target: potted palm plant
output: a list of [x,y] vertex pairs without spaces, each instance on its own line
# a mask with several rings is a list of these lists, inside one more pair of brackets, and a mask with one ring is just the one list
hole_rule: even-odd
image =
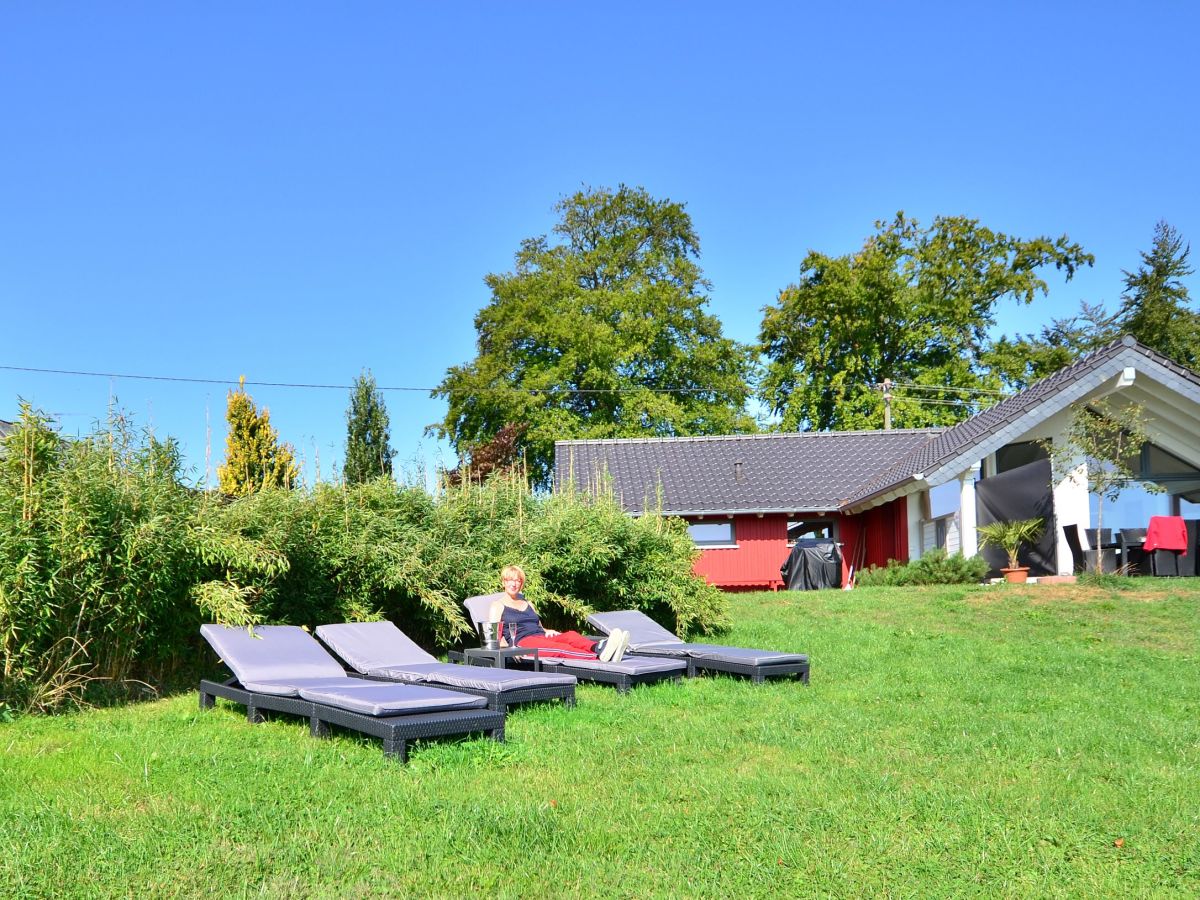
[[1026,582],[1029,568],[1020,566],[1018,556],[1022,547],[1039,539],[1044,531],[1044,521],[1039,518],[1008,521],[1000,521],[981,526],[977,530],[982,546],[996,546],[1008,554],[1009,567],[1000,569],[1007,581],[1015,583]]

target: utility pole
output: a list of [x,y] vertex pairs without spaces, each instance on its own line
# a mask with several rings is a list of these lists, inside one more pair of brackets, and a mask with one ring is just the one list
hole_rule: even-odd
[[884,429],[889,431],[892,427],[892,408],[891,410],[892,396],[891,390],[893,384],[890,378],[885,378],[882,385],[884,404]]

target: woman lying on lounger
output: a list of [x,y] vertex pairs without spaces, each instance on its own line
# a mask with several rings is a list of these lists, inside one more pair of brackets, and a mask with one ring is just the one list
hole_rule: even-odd
[[575,659],[598,659],[602,661],[621,661],[629,642],[629,633],[617,628],[604,640],[594,641],[574,631],[560,632],[543,628],[537,613],[521,592],[525,581],[525,574],[519,566],[509,565],[500,572],[505,595],[493,603],[489,611],[489,621],[501,623],[501,646],[509,646],[510,642],[519,647],[538,648],[541,656]]

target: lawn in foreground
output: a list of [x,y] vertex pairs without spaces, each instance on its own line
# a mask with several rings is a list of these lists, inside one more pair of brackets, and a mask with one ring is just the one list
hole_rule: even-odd
[[1084,586],[896,589],[746,595],[736,598],[730,643],[808,652],[813,662],[811,685],[707,677],[619,694],[582,685],[576,710],[547,705],[513,711],[506,745],[480,740],[418,745],[407,767],[383,759],[379,743],[346,735],[314,742],[297,718],[248,726],[239,707],[199,712],[194,694],[145,705],[0,724],[0,895],[309,896],[458,895],[479,890],[498,895],[706,896],[1194,895],[1200,892],[1200,672],[1196,583],[1145,579],[1120,590]]

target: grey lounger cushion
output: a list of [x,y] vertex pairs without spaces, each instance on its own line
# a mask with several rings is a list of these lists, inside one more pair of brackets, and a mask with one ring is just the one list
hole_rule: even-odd
[[463,604],[477,629],[481,623],[487,621],[487,616],[493,603],[506,595],[502,592],[475,596],[464,599]]
[[284,694],[279,685],[314,679],[346,679],[347,675],[341,665],[320,646],[314,638],[297,626],[257,626],[252,634],[246,629],[204,623],[200,629],[203,636],[244,687],[253,691],[261,684],[267,686],[263,693]]
[[513,669],[503,669],[447,663],[436,663],[425,666],[395,667],[382,667],[371,672],[373,676],[390,678],[400,681],[436,684],[502,693],[521,689],[575,684],[575,676]]
[[[803,661],[807,659],[806,655],[739,647],[694,643],[680,644],[679,659],[684,655],[699,659],[729,662],[737,664],[759,666],[779,663]],[[670,653],[676,657],[675,647],[647,647],[647,651]]]
[[341,666],[312,636],[295,626],[256,626],[253,635],[246,629],[204,623],[200,631],[246,691],[278,696],[299,696],[306,700],[376,716],[407,712],[470,708],[487,705],[484,699],[450,691],[400,684],[385,685],[349,677]]
[[486,707],[486,698],[421,686],[365,682],[347,678],[342,686],[319,689],[302,688],[299,692],[302,699],[372,716],[388,716],[400,714],[478,708]]
[[541,657],[542,667],[564,666],[577,669],[589,669],[619,673],[637,676],[655,672],[684,671],[685,665],[679,660],[627,655],[620,661],[603,661],[596,659],[588,659]]
[[439,663],[437,659],[414,642],[390,621],[320,625],[316,629],[317,636],[355,670],[364,673],[370,673],[377,668]]
[[589,624],[608,634],[615,628],[622,628],[630,632],[631,638],[630,646],[634,651],[643,650],[680,657],[704,658],[748,665],[762,665],[807,660],[805,656],[801,654],[719,645],[684,642],[640,611],[629,610],[613,612],[596,613],[588,617]]
[[459,665],[440,662],[413,642],[390,621],[321,625],[316,630],[317,635],[355,670],[363,674],[413,683],[428,683],[496,692],[510,691],[528,688],[575,684],[576,679],[571,675]]
[[336,678],[319,678],[273,679],[256,681],[252,680],[247,682],[238,676],[238,681],[245,689],[253,692],[284,697],[292,697],[299,696],[302,690],[318,690],[343,687],[350,680],[344,672],[341,676]]
[[630,635],[630,649],[652,648],[661,649],[686,646],[677,636],[669,631],[642,612],[634,610],[594,613],[587,618],[589,623],[604,633],[609,634],[615,629],[620,628],[626,630]]

